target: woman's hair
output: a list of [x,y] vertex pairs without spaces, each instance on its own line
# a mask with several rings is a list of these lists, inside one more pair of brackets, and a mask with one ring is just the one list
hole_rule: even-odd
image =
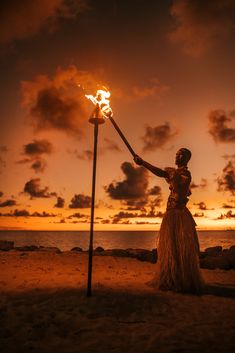
[[180,152],[181,150],[183,152],[185,157],[185,160],[188,164],[188,162],[191,158],[191,154],[192,155],[190,150],[186,148],[180,148]]

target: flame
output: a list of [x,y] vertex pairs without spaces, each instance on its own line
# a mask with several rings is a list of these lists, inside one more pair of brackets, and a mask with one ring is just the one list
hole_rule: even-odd
[[98,105],[101,110],[102,113],[105,118],[108,118],[113,115],[112,108],[111,110],[110,103],[110,98],[111,94],[108,90],[98,89],[95,96],[85,94],[85,97],[92,101],[92,102],[94,105]]

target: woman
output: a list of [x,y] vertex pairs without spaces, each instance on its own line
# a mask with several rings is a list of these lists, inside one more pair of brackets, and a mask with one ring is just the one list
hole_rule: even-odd
[[178,292],[182,292],[199,293],[203,285],[203,281],[200,274],[199,261],[199,244],[196,229],[196,224],[190,212],[187,208],[188,196],[191,194],[190,189],[191,175],[187,167],[187,165],[191,157],[191,152],[185,148],[181,148],[176,154],[176,158],[175,162],[178,168],[166,168],[163,170],[148,163],[136,155],[134,159],[137,164],[143,166],[149,170],[154,174],[158,176],[166,179],[170,186],[170,194],[168,199],[166,212],[163,218],[160,229],[158,245],[158,253],[157,272],[153,282],[160,290],[170,290]]

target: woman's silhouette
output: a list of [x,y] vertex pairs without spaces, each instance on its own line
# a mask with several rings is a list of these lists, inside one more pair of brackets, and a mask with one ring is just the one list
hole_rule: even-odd
[[191,152],[185,148],[181,148],[176,154],[176,158],[175,162],[178,168],[166,168],[163,170],[148,163],[137,155],[133,158],[137,164],[143,166],[149,170],[154,174],[158,176],[166,179],[170,186],[170,194],[168,199],[166,212],[163,218],[159,233],[158,248],[157,272],[152,284],[163,290],[171,290],[181,292],[199,293],[203,283],[200,272],[199,263],[199,244],[196,229],[196,224],[190,212],[186,206],[188,199],[191,193],[190,190],[191,175],[187,167],[187,165],[191,157]]

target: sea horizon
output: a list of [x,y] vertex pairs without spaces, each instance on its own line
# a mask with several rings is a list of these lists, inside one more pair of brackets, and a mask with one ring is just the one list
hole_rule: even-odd
[[[51,230],[47,231],[43,230],[0,230],[0,240],[14,241],[14,246],[25,246],[29,245],[58,247],[61,251],[68,251],[75,247],[80,247],[84,250],[87,250],[89,246],[90,230]],[[120,231],[120,230],[105,231],[97,230],[94,233],[94,249],[99,246],[103,247],[105,249],[112,249],[116,248],[127,249],[127,248],[146,249],[151,250],[157,247],[159,231],[155,231],[147,230],[143,231],[127,230]],[[198,230],[198,235],[201,251],[212,246],[221,246],[224,248],[228,248],[235,244],[235,230]]]

